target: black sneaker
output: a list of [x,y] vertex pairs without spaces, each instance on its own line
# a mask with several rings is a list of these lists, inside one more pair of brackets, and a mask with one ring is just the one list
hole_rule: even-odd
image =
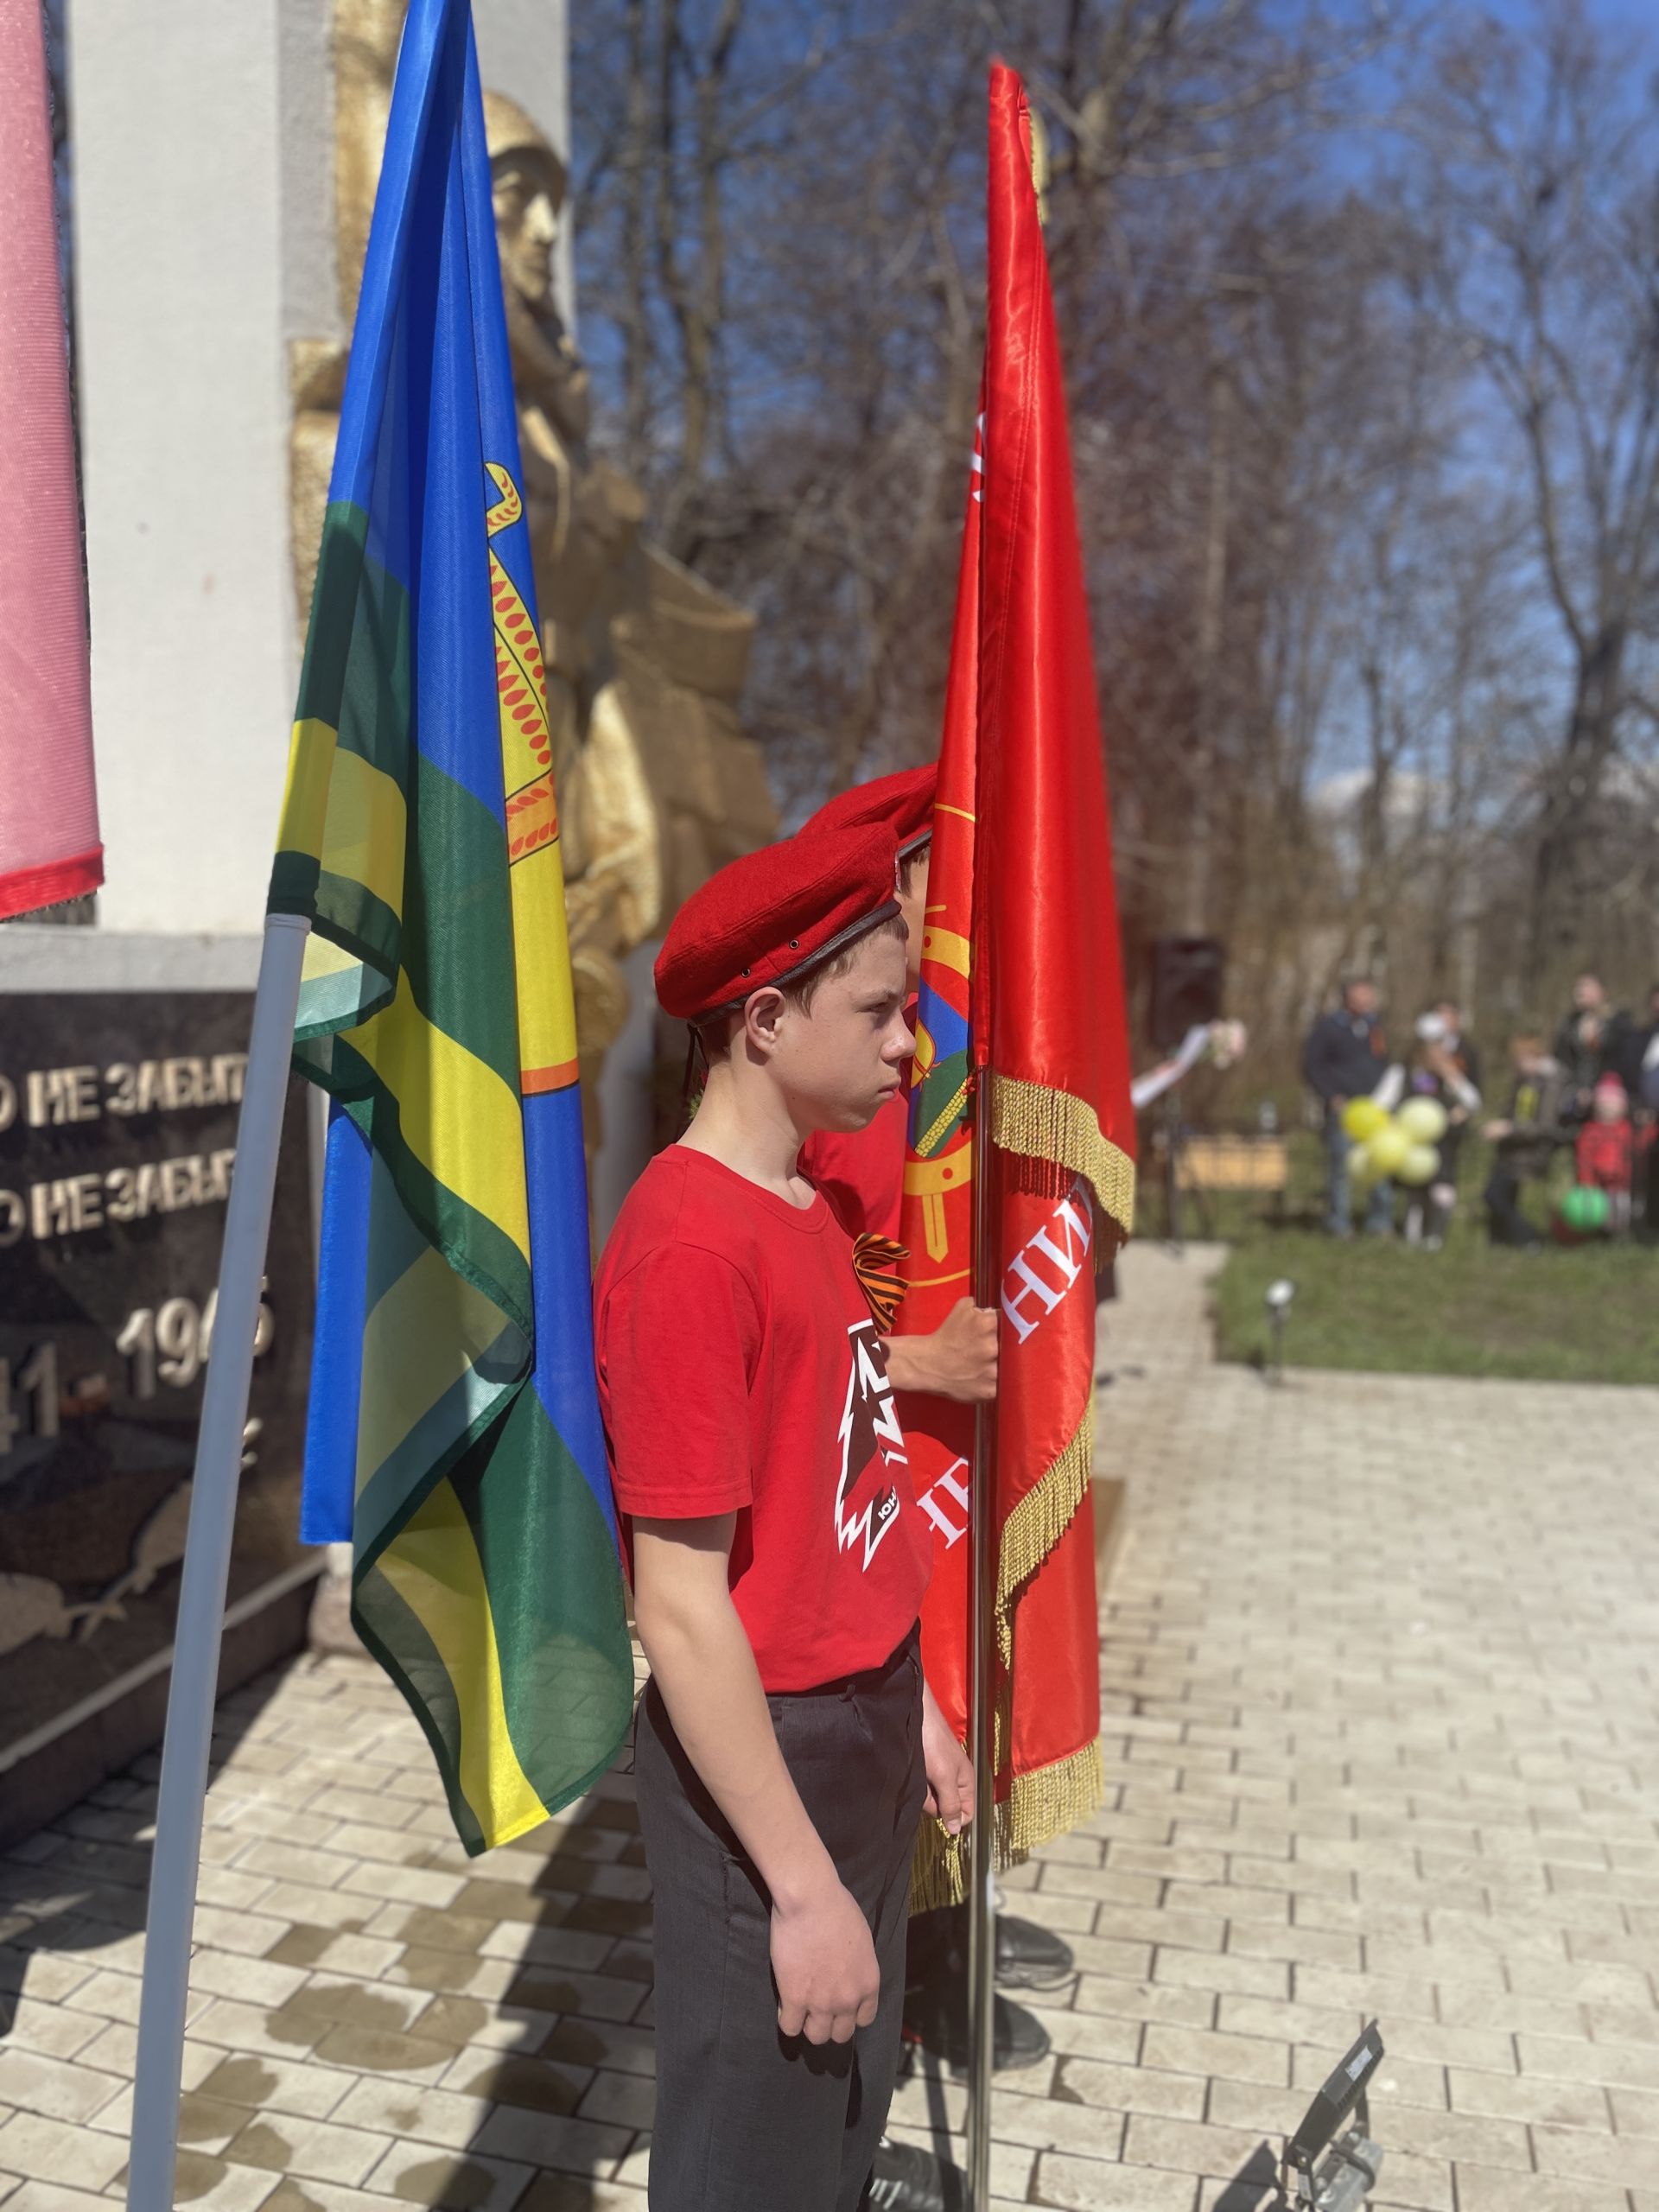
[[861,2207],[861,2212],[967,2212],[966,2179],[958,2170],[915,2145],[885,2139],[877,2146],[872,2174]]
[[1055,1988],[1071,1979],[1076,1971],[1074,1954],[1060,1936],[1041,1925],[1010,1916],[997,1916],[995,1978],[1000,1986],[1045,1990]]
[[[952,2071],[960,2074],[968,2069],[968,1994],[965,1976],[930,1975],[906,1991],[903,2018],[903,2040],[943,2058]],[[1022,2071],[1043,2063],[1052,2047],[1048,2033],[1033,2014],[999,1996],[995,1999],[993,2071]]]
[[[1043,1926],[1001,1912],[996,1916],[995,1980],[1002,1988],[1052,1989],[1067,1981],[1076,1971],[1073,1954],[1064,1940]],[[964,1904],[915,1916],[911,1922],[908,1945],[909,1980],[913,1983],[941,1973],[965,1979],[969,1949],[969,1908]]]

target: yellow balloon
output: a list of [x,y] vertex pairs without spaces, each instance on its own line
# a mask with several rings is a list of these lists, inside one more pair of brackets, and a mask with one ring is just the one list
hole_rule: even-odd
[[1369,1138],[1367,1146],[1374,1173],[1380,1177],[1392,1176],[1400,1169],[1412,1149],[1411,1140],[1402,1129],[1385,1117],[1384,1126]]
[[1436,1146],[1446,1134],[1448,1120],[1446,1109],[1437,1100],[1426,1096],[1410,1099],[1398,1110],[1396,1123],[1417,1146]]
[[1341,1119],[1344,1130],[1356,1143],[1363,1144],[1389,1124],[1389,1116],[1385,1109],[1370,1096],[1351,1099],[1343,1109]]
[[1368,1185],[1376,1179],[1376,1171],[1373,1164],[1368,1145],[1357,1144],[1351,1147],[1348,1155],[1348,1167],[1351,1179],[1357,1185]]
[[1437,1148],[1431,1145],[1414,1143],[1409,1146],[1405,1157],[1396,1172],[1399,1181],[1412,1186],[1425,1186],[1433,1180],[1440,1166],[1440,1155]]

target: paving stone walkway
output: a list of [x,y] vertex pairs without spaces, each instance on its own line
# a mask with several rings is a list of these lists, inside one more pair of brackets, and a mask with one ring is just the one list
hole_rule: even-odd
[[[1038,2007],[1054,2044],[1044,2066],[998,2084],[996,2203],[1121,2212],[1266,2212],[1278,2141],[1369,2013],[1380,2014],[1389,2054],[1373,2117],[1388,2156],[1377,2203],[1424,2212],[1659,2212],[1659,1392],[1291,1373],[1282,1389],[1210,1363],[1203,1289],[1215,1255],[1135,1251],[1103,1340],[1102,1459],[1132,1475],[1131,1535],[1102,1615],[1108,1807],[1008,1881],[1019,1910],[1067,1933],[1079,1977]],[[522,1843],[470,1862],[452,1838],[419,1732],[367,1662],[302,1661],[222,1706],[192,1983],[179,2205],[217,2212],[385,2212],[397,2202],[467,2212],[644,2212],[652,2064],[649,1892],[626,1774]],[[148,1759],[0,1861],[0,2203],[7,2212],[74,2212],[118,2196],[125,2153],[156,1761]],[[941,2145],[963,2117],[960,2086],[925,2071],[900,2088],[895,2125]]]

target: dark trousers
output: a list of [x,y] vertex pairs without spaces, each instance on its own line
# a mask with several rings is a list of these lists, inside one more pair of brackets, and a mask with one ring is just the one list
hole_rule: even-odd
[[848,2044],[817,2046],[780,2035],[770,1957],[770,1900],[760,1878],[690,1764],[654,1684],[648,1686],[637,1720],[635,1769],[639,1814],[653,1889],[657,2094],[649,2171],[649,2212],[861,2212],[892,2094],[899,2050],[910,1863],[925,1789],[921,1746],[921,1670],[915,1632],[882,1668],[827,1689],[767,1699],[778,1741],[807,1813],[871,1927],[882,1980],[878,2016]]
[[1495,1168],[1484,1192],[1491,1242],[1514,1247],[1533,1246],[1543,1242],[1539,1233],[1521,1211],[1522,1180],[1512,1170],[1501,1165]]

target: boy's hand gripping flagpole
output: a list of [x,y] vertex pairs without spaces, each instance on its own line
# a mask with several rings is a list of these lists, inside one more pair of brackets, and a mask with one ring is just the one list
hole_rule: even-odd
[[183,2044],[194,1916],[223,1619],[259,1306],[308,925],[302,918],[278,914],[266,921],[221,1259],[212,1354],[207,1368],[175,1641],[149,1897],[127,2197],[128,2212],[170,2212],[174,2203]]

